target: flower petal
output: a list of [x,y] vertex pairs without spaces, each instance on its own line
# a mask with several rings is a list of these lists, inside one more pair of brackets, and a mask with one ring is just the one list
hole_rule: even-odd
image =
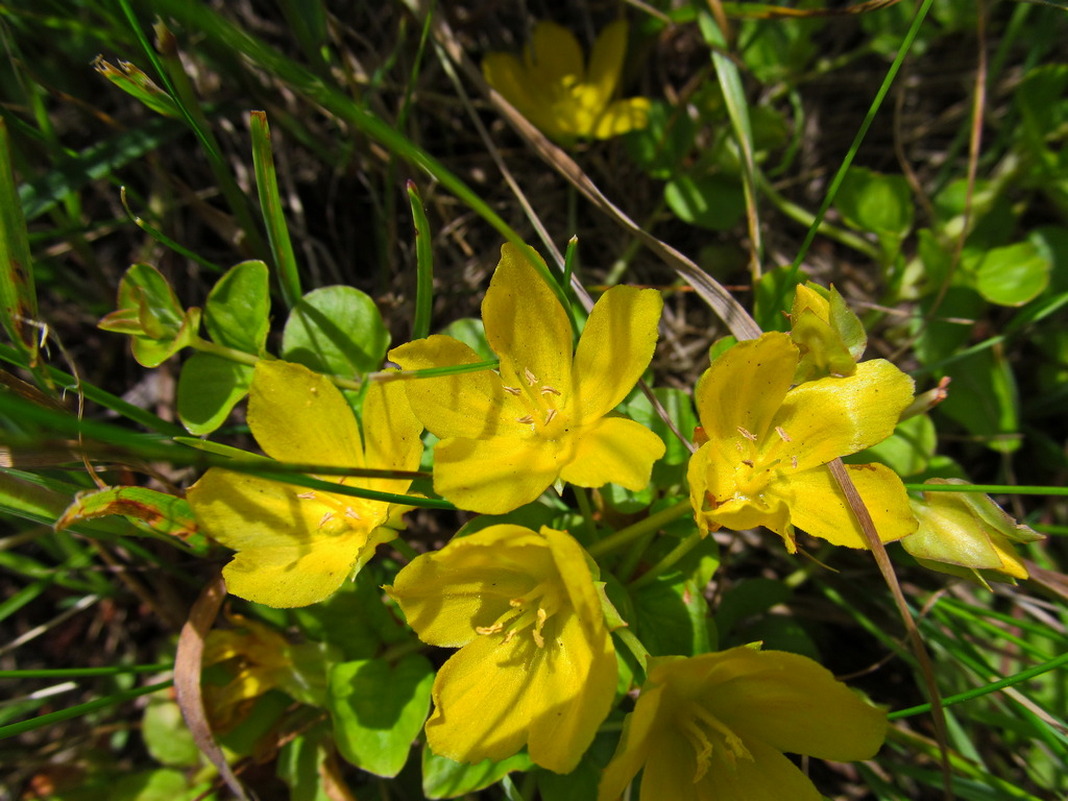
[[570,75],[575,82],[583,82],[585,70],[581,46],[575,36],[566,28],[550,21],[538,21],[533,31],[531,39],[525,50],[526,63],[532,80],[542,84],[550,84],[563,83]]
[[790,438],[769,439],[770,446],[762,451],[768,458],[797,456],[797,469],[803,470],[856,452],[879,442],[892,434],[902,411],[912,402],[914,386],[912,379],[895,366],[885,360],[877,359],[859,363],[854,374],[847,377],[829,377],[801,384],[789,392],[773,422]]
[[[631,781],[646,762],[653,742],[671,730],[664,726],[666,720],[661,714],[661,704],[665,689],[661,686],[642,690],[634,709],[625,719],[621,738],[613,757],[602,773],[598,789],[598,801],[618,801]],[[678,751],[687,746],[683,742]],[[654,798],[667,797],[654,794]]]
[[[818,663],[804,656],[780,651],[759,651],[746,647],[739,647],[715,655],[717,659],[708,675],[708,707],[720,720],[741,737],[751,752],[755,743],[762,742],[776,750],[838,761],[854,761],[872,758],[884,742],[887,725],[885,712],[865,702]],[[789,792],[777,797],[794,798]]]
[[492,526],[470,535],[454,539],[443,548],[416,558],[398,573],[393,585],[386,588],[387,593],[398,602],[409,624],[423,642],[442,647],[460,647],[477,637],[476,628],[491,625],[509,607],[509,600],[523,596],[535,586],[541,577],[556,570],[545,538],[521,526],[502,524]]
[[485,440],[457,438],[443,440],[435,447],[434,488],[439,494],[461,508],[488,514],[505,513],[534,500],[559,476],[563,447],[558,443],[537,437],[517,438],[497,437]]
[[781,499],[773,495],[746,496],[741,500],[733,500],[738,493],[736,464],[726,456],[723,444],[710,441],[701,446],[691,458],[688,467],[688,481],[691,501],[699,528],[704,534],[725,527],[737,531],[763,526],[784,536],[788,549],[792,552],[797,549],[793,544],[790,512]]
[[[713,753],[709,772],[700,782],[701,790],[696,797],[713,801],[807,801],[821,801],[822,797],[809,778],[778,750],[758,740],[746,740],[745,744],[753,760],[742,758],[733,763],[727,760],[721,751]],[[645,784],[643,779],[642,789],[644,794]],[[664,795],[652,797],[674,797]]]
[[[238,552],[223,572],[230,593],[276,608],[301,607],[324,600],[372,556],[376,546],[393,538],[396,533],[380,526],[387,520],[388,505],[325,493],[312,493],[286,484],[219,469],[209,470],[188,492],[188,498],[205,533]],[[359,509],[362,527],[324,528],[324,516],[346,507]]]
[[[375,469],[393,469],[411,471],[419,468],[423,447],[420,437],[423,427],[412,411],[407,395],[407,390],[404,381],[376,381],[371,384],[364,398],[362,410],[362,423],[366,466]],[[409,479],[366,479],[359,479],[360,486],[383,492],[405,493],[411,483]]]
[[341,393],[326,377],[303,366],[282,361],[259,360],[256,365],[250,390],[248,417],[249,426],[260,447],[271,457],[280,461],[298,462],[328,466],[364,467],[363,450],[358,427],[351,408]]
[[596,89],[600,105],[606,105],[615,92],[623,66],[628,34],[628,24],[625,19],[619,18],[608,25],[598,35],[591,53],[587,78],[586,82]]
[[739,426],[759,438],[764,435],[783,402],[792,381],[798,358],[798,351],[786,333],[772,332],[753,340],[740,342],[716,359],[698,382],[695,393],[695,400],[701,423],[711,442],[730,443],[739,437]]
[[573,371],[574,396],[573,407],[581,424],[601,417],[616,407],[634,387],[651,360],[658,336],[657,328],[663,306],[662,296],[656,290],[617,286],[604,293],[595,304],[582,333],[575,353]]
[[599,139],[607,139],[627,133],[634,130],[641,130],[647,127],[650,107],[650,101],[642,96],[633,98],[617,100],[611,103],[598,114],[589,133],[593,137]]
[[[868,548],[867,541],[844,496],[826,466],[796,472],[768,487],[765,495],[778,497],[790,508],[790,523],[811,535],[838,545],[855,548]],[[869,513],[881,540],[887,542],[901,539],[916,530],[917,522],[912,513],[904,486],[895,471],[879,464],[845,466]]]
[[529,259],[541,259],[531,248],[523,252],[511,244],[504,244],[501,250],[501,258],[482,303],[482,313],[487,341],[500,359],[500,375],[505,384],[517,388],[548,387],[564,392],[571,387],[571,366],[573,358],[572,328],[567,314],[552,290]]
[[584,487],[600,487],[608,483],[616,483],[632,491],[639,491],[648,485],[653,463],[664,455],[665,445],[658,435],[635,421],[620,417],[606,417],[589,424],[574,432],[575,446],[573,455],[560,472],[560,477],[567,482]]
[[[497,435],[506,409],[510,407],[499,377],[493,370],[485,370],[424,378],[403,379],[412,412],[437,437],[477,437]],[[407,343],[391,350],[387,357],[405,370],[414,370],[479,363],[485,360],[466,344],[447,336],[435,335],[428,338]],[[508,416],[509,423],[515,427],[514,418],[523,415],[522,410]]]

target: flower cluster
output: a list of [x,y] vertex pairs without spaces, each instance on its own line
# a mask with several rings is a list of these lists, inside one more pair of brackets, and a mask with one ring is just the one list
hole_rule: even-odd
[[[621,674],[613,630],[630,628],[600,581],[601,566],[590,554],[609,551],[612,542],[546,525],[531,529],[522,516],[557,506],[567,484],[582,492],[615,484],[635,494],[645,490],[666,446],[658,434],[620,411],[653,358],[663,301],[657,290],[618,286],[605,290],[580,326],[534,250],[505,245],[482,304],[482,327],[495,364],[458,339],[438,334],[394,347],[387,356],[398,366],[369,380],[358,425],[347,399],[327,377],[296,364],[261,359],[252,378],[248,417],[251,433],[272,460],[353,470],[353,476],[326,476],[340,491],[299,487],[262,476],[214,467],[188,493],[203,530],[237,552],[223,573],[231,593],[277,608],[310,605],[336,592],[400,529],[411,476],[423,457],[422,432],[434,436],[432,490],[459,509],[503,517],[471,525],[438,549],[414,554],[383,589],[417,637],[430,646],[457,649],[439,668],[417,719],[434,754],[467,764],[506,760],[524,750],[532,762],[558,774],[574,772],[616,704],[630,706],[616,752],[599,779],[599,801],[618,800],[640,770],[643,798],[819,799],[815,786],[783,753],[843,761],[871,759],[885,739],[886,713],[853,693],[809,657],[749,645],[716,652],[649,656],[629,631],[619,635],[637,661],[636,702],[627,701],[634,667]],[[914,381],[885,359],[861,360],[865,331],[836,292],[799,287],[790,330],[731,345],[713,360],[694,390],[700,442],[686,469],[694,542],[715,530],[766,527],[795,552],[798,529],[836,545],[865,549],[869,541],[852,503],[828,467],[889,437],[914,400]],[[896,472],[874,461],[844,467],[881,541],[901,540],[919,560],[949,563],[949,569],[1027,575],[1010,544],[1034,538],[988,500],[933,493],[911,500]],[[216,635],[212,662],[233,659],[244,644],[250,654],[218,703],[221,718],[235,720],[239,705],[273,687],[293,686],[293,649],[284,639],[250,622],[247,635]],[[429,663],[409,662],[412,683],[430,686]],[[314,693],[319,700],[354,695],[333,689]],[[340,675],[365,675],[361,664]]]

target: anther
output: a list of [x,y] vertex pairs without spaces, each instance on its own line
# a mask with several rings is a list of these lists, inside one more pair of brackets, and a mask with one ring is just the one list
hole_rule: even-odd
[[521,396],[521,389],[516,387],[503,386],[503,390],[508,393],[514,396]]
[[757,442],[757,437],[742,426],[738,426],[737,429],[740,434],[744,437],[754,442]]
[[315,492],[311,491],[303,492],[297,494],[296,498],[303,500],[315,500],[316,496]]
[[775,429],[776,432],[784,442],[791,442],[792,439],[785,431],[781,426],[776,426]]
[[557,396],[561,395],[560,391],[552,387],[546,386],[542,386],[539,392],[543,395],[550,394]]
[[545,425],[549,425],[558,413],[558,409],[549,409],[546,414]]
[[534,418],[530,415],[526,415],[516,419],[516,422],[523,424],[534,424]]
[[524,368],[524,375],[530,386],[535,385],[538,381],[536,376],[531,372],[529,368]]
[[742,462],[744,464],[751,468],[753,468],[755,463],[751,460],[747,459],[743,459]]

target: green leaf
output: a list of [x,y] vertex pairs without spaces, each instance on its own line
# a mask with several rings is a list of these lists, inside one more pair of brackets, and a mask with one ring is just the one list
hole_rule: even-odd
[[235,405],[248,393],[253,373],[253,368],[207,353],[196,353],[183,363],[179,378],[177,392],[177,405],[179,418],[188,431],[196,435],[210,434],[224,423]]
[[674,176],[692,147],[697,129],[697,122],[689,116],[684,105],[672,106],[661,100],[653,100],[649,109],[647,126],[642,130],[631,132],[624,140],[631,157],[639,167],[656,179],[667,180]]
[[974,268],[976,286],[985,299],[996,304],[1006,306],[1021,306],[1039,295],[1048,286],[1052,264],[1033,242],[1022,242],[986,251]]
[[969,355],[950,364],[946,372],[951,378],[947,399],[936,408],[958,422],[972,435],[989,448],[1002,453],[1010,453],[1020,448],[1019,404],[1015,379],[1008,363],[997,348],[989,348]]
[[680,176],[666,185],[664,191],[665,201],[678,218],[690,224],[717,231],[729,230],[739,222],[745,213],[745,197],[740,181],[718,176],[696,178],[689,176]]
[[1022,132],[1037,150],[1046,149],[1046,139],[1059,133],[1063,138],[1065,127],[1068,123],[1068,100],[1065,95],[1068,90],[1068,64],[1049,64],[1030,70],[1015,91],[1014,96],[1023,118]]
[[265,263],[257,259],[238,263],[224,274],[211,290],[205,305],[204,314],[206,327],[213,340],[221,345],[258,356],[263,349],[269,329],[270,300],[269,295],[269,272]]
[[432,665],[421,655],[408,655],[392,666],[382,660],[361,660],[335,665],[330,674],[328,698],[328,705],[333,717],[339,751],[348,761],[364,770],[383,777],[395,777],[404,766],[413,742],[421,730],[429,711],[434,672]]
[[183,719],[180,708],[176,702],[164,697],[153,697],[146,709],[142,721],[142,735],[147,749],[154,759],[162,765],[173,767],[192,767],[200,764],[200,751]]
[[80,494],[55,523],[55,529],[61,530],[90,519],[114,515],[120,515],[132,521],[140,528],[163,536],[176,536],[184,540],[203,542],[203,537],[197,534],[197,524],[186,499],[140,486],[117,486]]
[[428,747],[424,746],[422,754],[423,792],[427,799],[441,799],[457,797],[472,793],[496,783],[511,771],[527,771],[532,765],[530,758],[524,751],[500,762],[496,762],[488,759],[473,765],[462,764],[434,754]]
[[321,768],[330,755],[330,750],[325,746],[328,741],[325,725],[318,727],[294,739],[280,749],[277,770],[278,776],[290,787],[290,801],[331,801],[331,796],[325,790]]
[[833,203],[847,224],[859,230],[878,234],[881,240],[885,235],[900,242],[909,232],[913,224],[914,206],[909,186],[904,177],[897,175],[885,175],[860,167],[849,167]]
[[937,434],[934,424],[927,415],[918,415],[901,422],[890,437],[869,448],[847,457],[844,461],[853,464],[861,464],[878,462],[890,467],[901,476],[912,476],[925,471],[937,445]]
[[708,605],[701,591],[702,587],[691,580],[681,580],[678,574],[660,577],[656,580],[643,586],[632,594],[634,607],[636,612],[635,631],[651,655],[694,655],[708,652],[710,648],[706,620],[708,613]]
[[346,286],[329,286],[309,292],[293,309],[286,323],[283,334],[283,358],[299,363],[319,372],[342,376],[361,375],[379,368],[388,348],[390,337],[375,303],[369,296],[357,289]]
[[761,578],[752,578],[741,581],[724,593],[715,616],[718,629],[724,640],[719,647],[726,647],[725,643],[729,637],[733,644],[737,638],[731,636],[747,619],[764,613],[772,607],[789,599],[792,593],[786,585],[777,580]]
[[486,338],[482,320],[475,318],[458,318],[442,329],[440,333],[454,338],[466,344],[482,357],[487,360],[497,359],[497,355],[491,349]]
[[255,175],[261,211],[268,234],[268,238],[276,269],[282,296],[287,306],[292,307],[297,303],[301,295],[301,287],[299,273],[278,188],[269,127],[265,111],[251,111],[250,124]]

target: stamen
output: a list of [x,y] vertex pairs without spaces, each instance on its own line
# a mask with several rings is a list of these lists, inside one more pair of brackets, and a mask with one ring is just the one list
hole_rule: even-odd
[[549,425],[558,413],[558,410],[554,408],[555,409],[549,409],[546,414],[545,425]]
[[514,396],[521,396],[521,389],[516,387],[507,386],[503,386],[503,390],[508,393]]
[[503,623],[499,621],[499,620],[490,626],[479,626],[475,628],[477,634],[484,635],[488,635],[498,633],[504,629]]
[[794,470],[798,468],[798,457],[795,455],[791,457],[791,464]]
[[524,375],[530,386],[534,385],[538,382],[537,377],[529,370],[531,369],[524,367]]
[[776,432],[784,442],[792,442],[792,439],[785,431],[781,426],[776,426],[775,429]]
[[541,386],[540,392],[542,395],[549,394],[560,396],[561,392],[553,387],[545,386]]
[[319,522],[317,526],[319,529],[323,528],[325,524],[335,517],[335,514],[332,512],[326,512],[322,517]]
[[539,648],[543,648],[546,643],[542,634],[542,630],[548,617],[547,613],[544,608],[539,607],[536,614],[537,621],[532,632],[532,636],[536,644]]
[[523,424],[534,424],[534,418],[530,415],[526,415],[516,419],[516,422]]
[[751,460],[747,459],[743,459],[742,462],[744,464],[751,468],[753,468],[755,463]]
[[742,426],[738,426],[737,429],[742,436],[754,442],[757,442],[757,437]]
[[316,493],[312,491],[308,491],[306,492],[302,492],[297,494],[296,498],[303,500],[314,500],[316,497]]

